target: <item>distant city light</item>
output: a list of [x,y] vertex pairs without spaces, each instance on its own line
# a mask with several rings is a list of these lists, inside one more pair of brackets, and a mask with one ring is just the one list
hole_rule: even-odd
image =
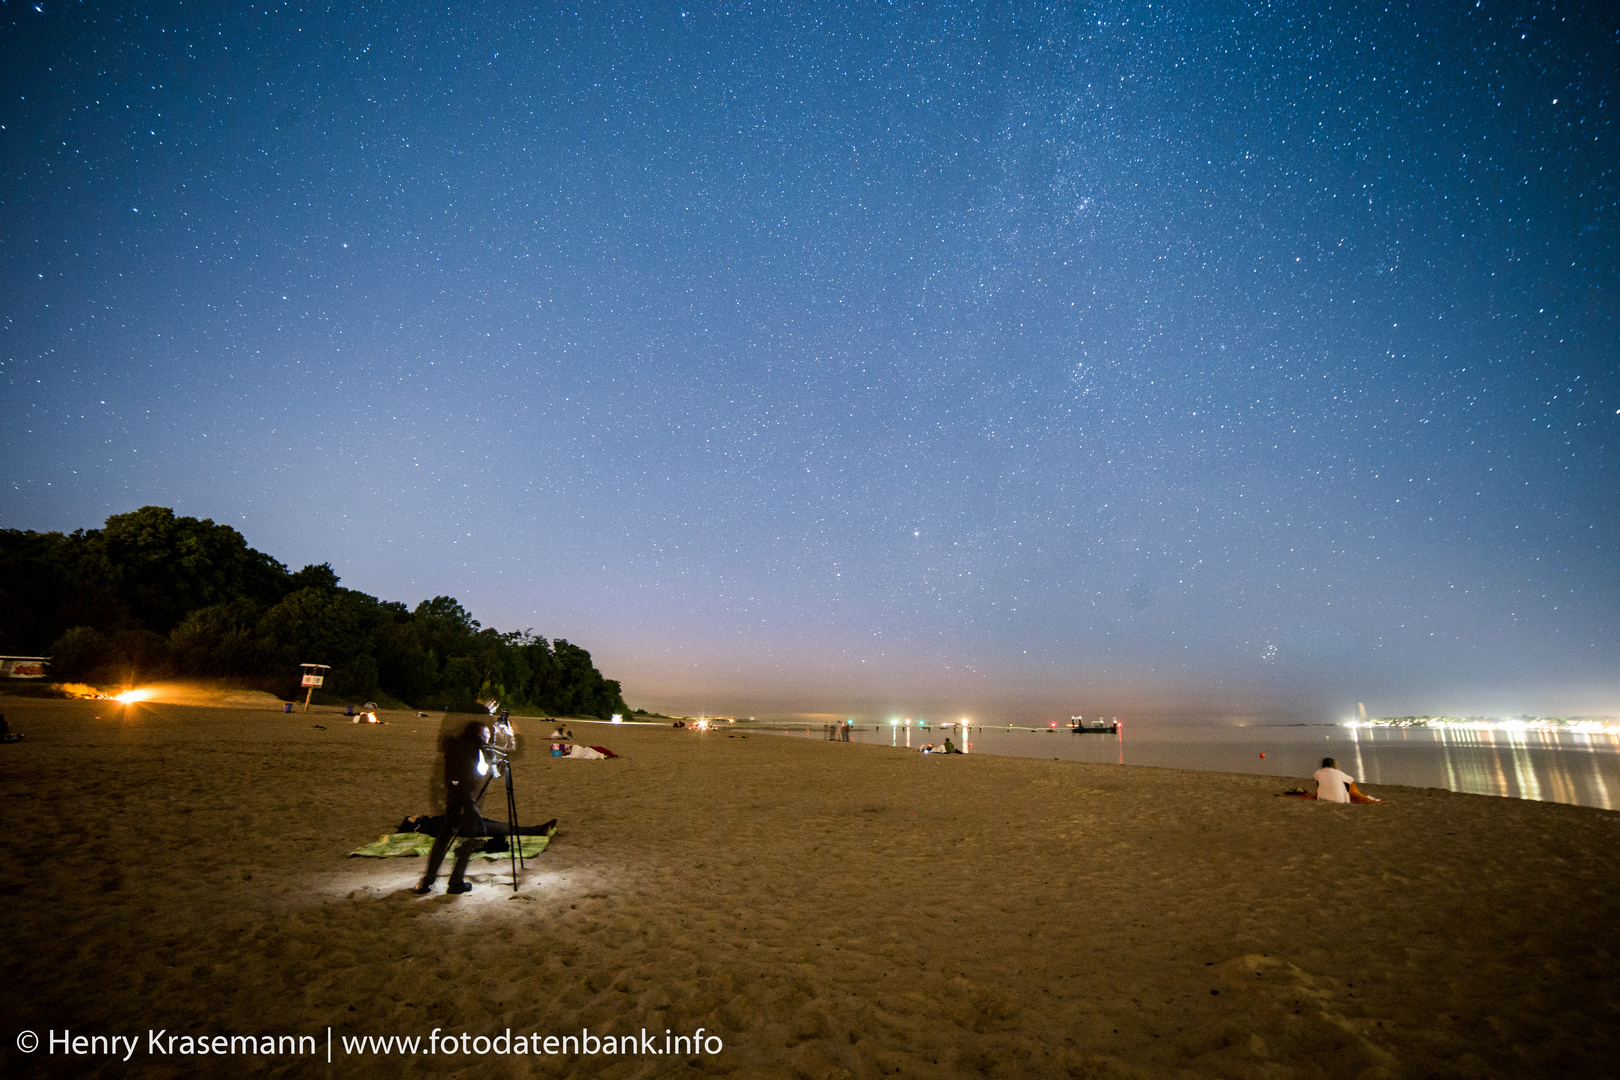
[[1538,732],[1560,732],[1613,735],[1620,734],[1620,719],[1613,717],[1525,717],[1513,718],[1424,716],[1407,716],[1360,720],[1346,720],[1343,726],[1350,728],[1422,728],[1467,731]]

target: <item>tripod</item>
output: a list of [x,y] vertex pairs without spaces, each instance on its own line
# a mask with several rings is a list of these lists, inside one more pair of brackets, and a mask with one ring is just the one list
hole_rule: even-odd
[[[494,773],[503,776],[505,789],[508,833],[506,838],[512,875],[512,885],[514,892],[518,891],[518,868],[526,866],[521,850],[522,838],[519,834],[519,830],[514,787],[510,757],[517,744],[507,714],[503,713],[495,728],[496,739],[486,748],[489,752]],[[489,784],[486,778],[485,791]]]
[[519,834],[516,805],[511,765],[509,759],[504,774],[507,811],[508,833],[507,839],[513,882],[514,893],[518,891],[518,870],[520,865],[526,869],[521,850],[522,838]]

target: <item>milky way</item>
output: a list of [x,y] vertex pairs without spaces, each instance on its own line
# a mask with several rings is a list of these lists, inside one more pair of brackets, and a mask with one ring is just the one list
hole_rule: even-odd
[[1610,5],[1196,4],[1078,5],[487,5],[441,8],[6,5],[2,38],[0,526],[70,530],[149,503],[228,523],[287,564],[330,561],[347,585],[406,603],[449,592],[487,623],[584,643],[633,704],[710,711],[961,712],[1023,718],[1101,704],[1333,718],[1352,711],[1620,711],[1620,177],[1620,22]]

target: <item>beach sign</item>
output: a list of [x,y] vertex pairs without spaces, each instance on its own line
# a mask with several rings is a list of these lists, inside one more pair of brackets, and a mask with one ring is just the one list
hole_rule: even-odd
[[40,679],[46,676],[47,657],[38,657],[0,656],[0,678],[31,679]]
[[330,669],[330,665],[305,663],[300,665],[303,670],[301,685],[307,689],[303,712],[307,713],[314,689],[323,685],[324,679],[323,672]]

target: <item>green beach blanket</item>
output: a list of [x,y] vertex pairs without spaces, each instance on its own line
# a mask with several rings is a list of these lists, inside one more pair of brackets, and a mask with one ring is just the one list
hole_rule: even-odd
[[[380,858],[396,856],[411,857],[428,855],[435,838],[422,833],[404,833],[384,834],[374,842],[363,845],[350,853],[350,857],[373,857]],[[520,853],[523,858],[534,857],[544,851],[555,833],[555,826],[543,836],[522,836],[514,838],[520,842]],[[473,859],[496,860],[510,859],[510,854],[506,849],[496,852],[479,852],[472,855]],[[451,844],[451,853],[465,841],[459,838]]]

